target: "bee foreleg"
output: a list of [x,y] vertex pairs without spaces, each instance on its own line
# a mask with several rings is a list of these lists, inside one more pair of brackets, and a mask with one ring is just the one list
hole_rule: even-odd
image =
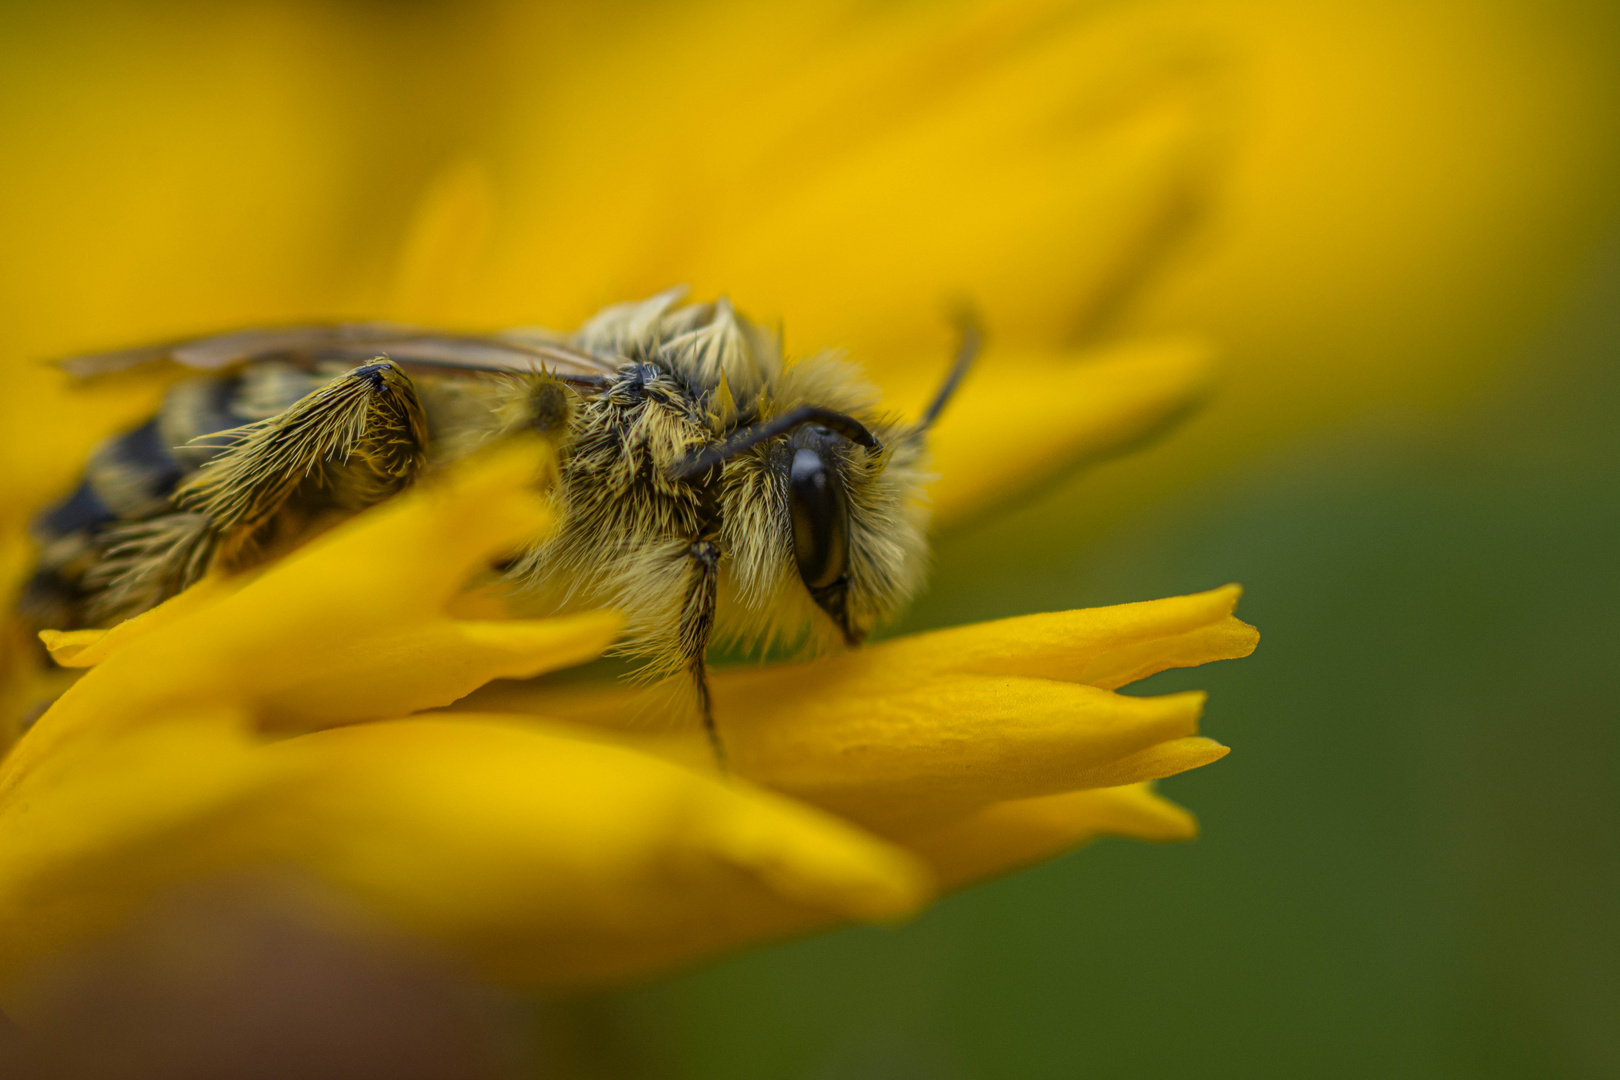
[[707,539],[692,542],[688,550],[693,568],[680,618],[680,647],[695,690],[704,729],[719,766],[725,768],[726,754],[714,717],[706,664],[706,653],[714,625],[717,599],[719,548]]

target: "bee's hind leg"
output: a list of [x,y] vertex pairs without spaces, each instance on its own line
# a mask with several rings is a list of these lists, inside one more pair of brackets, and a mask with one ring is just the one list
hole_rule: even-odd
[[688,551],[693,569],[680,619],[680,649],[693,684],[704,729],[718,765],[724,772],[727,762],[725,748],[715,721],[705,656],[714,625],[717,600],[719,549],[712,541],[699,540],[692,543]]
[[319,491],[323,501],[349,512],[380,502],[410,482],[423,463],[427,437],[423,412],[410,379],[398,365],[381,357],[335,378],[274,417],[209,437],[225,451],[204,465],[177,490],[173,499],[180,509],[205,515],[221,539],[221,554],[229,561],[254,544],[299,491]]
[[351,512],[384,500],[411,481],[423,462],[427,434],[422,409],[408,375],[394,363],[379,357],[327,382],[278,414],[241,427],[204,436],[192,444],[217,450],[217,454],[182,483],[171,496],[171,513],[110,528],[103,536],[103,555],[84,577],[91,621],[104,624],[143,611],[197,582],[215,562],[234,570],[262,556],[262,541],[273,533],[297,493],[314,491],[332,508]]

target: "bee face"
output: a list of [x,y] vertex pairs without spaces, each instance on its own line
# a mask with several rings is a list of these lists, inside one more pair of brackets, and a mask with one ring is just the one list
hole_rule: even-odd
[[725,593],[732,599],[723,612],[719,631],[749,647],[761,641],[789,645],[795,642],[859,644],[875,624],[895,614],[921,585],[926,565],[926,509],[920,494],[924,480],[921,442],[908,431],[867,418],[883,447],[870,449],[824,427],[807,425],[726,466],[722,500]]

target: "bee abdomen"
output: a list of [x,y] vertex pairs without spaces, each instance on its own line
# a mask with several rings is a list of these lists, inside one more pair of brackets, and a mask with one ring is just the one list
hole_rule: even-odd
[[46,509],[35,518],[32,531],[36,538],[44,541],[94,529],[116,519],[118,515],[101,499],[88,479],[84,479],[68,498]]
[[83,485],[108,511],[120,518],[143,516],[162,505],[188,470],[160,434],[160,419],[155,417],[139,427],[103,442],[93,453],[87,465]]
[[87,624],[85,606],[90,598],[82,578],[102,557],[100,534],[120,524],[171,511],[171,496],[184,480],[224,448],[188,444],[194,439],[238,426],[289,405],[309,389],[309,380],[289,379],[270,365],[257,365],[238,375],[197,377],[171,386],[157,414],[138,426],[102,441],[90,454],[79,483],[67,497],[38,513],[29,529],[40,550],[36,570],[19,599],[20,611],[37,626],[67,629]]
[[134,429],[106,440],[92,453],[80,482],[71,495],[35,516],[30,532],[40,549],[38,564],[18,603],[25,616],[41,627],[74,628],[84,623],[82,608],[87,597],[81,580],[100,558],[99,534],[122,521],[136,519],[160,512],[189,469],[161,438],[159,418],[154,418]]

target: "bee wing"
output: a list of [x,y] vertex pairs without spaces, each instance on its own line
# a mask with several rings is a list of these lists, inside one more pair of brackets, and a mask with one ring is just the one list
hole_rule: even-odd
[[254,329],[145,347],[73,357],[58,362],[68,373],[82,377],[125,370],[165,358],[198,371],[215,371],[260,360],[285,359],[311,366],[324,361],[360,363],[383,354],[407,369],[424,369],[433,373],[531,372],[543,369],[565,381],[594,384],[615,371],[619,362],[527,330],[507,335],[461,334],[379,321]]

